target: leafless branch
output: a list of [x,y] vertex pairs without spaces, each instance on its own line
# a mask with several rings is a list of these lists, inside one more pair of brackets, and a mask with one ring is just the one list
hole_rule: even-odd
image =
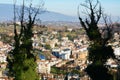
[[88,30],[85,24],[80,16],[79,10],[79,6],[78,5],[78,10],[77,11],[80,22],[82,27],[87,31],[88,31]]
[[112,35],[111,31],[112,33],[112,24],[113,24],[110,18],[109,19],[110,23],[106,23],[108,22],[108,16],[104,14],[102,14],[102,15],[105,25],[107,31],[106,36],[107,34],[107,38],[103,38],[103,45],[104,45],[109,41],[107,40],[111,39]]
[[94,7],[93,8],[94,11],[95,9],[100,2],[97,0],[97,1]]
[[14,1],[14,10],[13,8],[14,12],[14,32],[17,37],[17,33],[16,24],[16,0],[12,0]]

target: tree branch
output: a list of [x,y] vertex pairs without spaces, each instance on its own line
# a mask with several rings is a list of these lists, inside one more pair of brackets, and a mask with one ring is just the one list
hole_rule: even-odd
[[88,30],[84,22],[83,22],[81,17],[80,16],[79,9],[79,5],[77,11],[77,12],[81,25],[87,32]]

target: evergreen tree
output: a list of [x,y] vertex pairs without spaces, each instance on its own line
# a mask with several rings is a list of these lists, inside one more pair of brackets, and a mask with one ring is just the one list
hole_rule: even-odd
[[[88,60],[93,63],[91,63],[91,64],[87,66],[86,71],[91,78],[93,80],[112,80],[112,74],[111,76],[108,72],[108,69],[104,66],[106,62],[109,58],[115,58],[115,56],[114,56],[112,47],[108,45],[108,42],[111,38],[112,37],[111,32],[110,25],[108,25],[104,16],[103,15],[102,9],[99,1],[97,0],[95,4],[92,3],[94,3],[93,1],[95,0],[86,0],[86,3],[84,4],[80,4],[85,8],[86,12],[83,12],[88,16],[85,20],[85,22],[80,16],[79,14],[80,25],[81,23],[81,25],[85,30],[88,37],[90,41],[88,53]],[[106,27],[106,31],[105,35],[106,35],[108,36],[103,36],[103,35],[100,31],[98,27],[98,23],[100,19],[102,16],[105,21]]]
[[[32,29],[34,25],[36,18],[37,14],[38,15],[40,11],[41,8],[42,10],[43,3],[41,3],[41,5],[37,8],[32,7],[32,2],[31,0],[30,4],[28,8],[25,7],[25,0],[23,0],[23,3],[21,7],[20,20],[21,23],[20,28],[20,33],[18,33],[16,24],[16,0],[13,1],[15,1],[14,4],[14,35],[15,33],[14,39],[15,43],[14,41],[14,49],[9,53],[8,60],[9,75],[10,77],[14,77],[15,80],[39,80],[39,79],[36,69],[37,66],[36,61],[36,57],[33,52],[32,41],[31,39],[33,35],[33,33]],[[25,21],[25,14],[29,15],[28,16],[27,21]],[[27,13],[25,12],[28,11]]]

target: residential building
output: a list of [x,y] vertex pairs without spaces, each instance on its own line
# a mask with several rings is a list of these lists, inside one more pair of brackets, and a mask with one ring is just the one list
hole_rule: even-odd
[[41,73],[50,74],[51,68],[50,64],[48,60],[37,60],[37,66],[38,64],[37,70],[38,68],[38,73]]
[[120,59],[120,47],[116,47],[118,48],[114,48],[114,53],[117,59]]
[[60,53],[60,55],[61,53],[60,58],[63,59],[69,60],[70,58],[71,52],[72,54],[71,49],[65,48],[67,49],[63,49]]
[[72,50],[67,48],[62,50],[58,49],[60,48],[55,48],[52,50],[52,54],[58,58],[63,59],[70,59],[71,51]]
[[69,73],[67,77],[69,78],[66,80],[80,80],[79,74]]
[[4,53],[0,53],[0,63],[4,63],[7,62],[7,55]]
[[60,56],[60,49],[58,48],[54,48],[53,50],[52,48],[52,53],[55,57],[59,58]]

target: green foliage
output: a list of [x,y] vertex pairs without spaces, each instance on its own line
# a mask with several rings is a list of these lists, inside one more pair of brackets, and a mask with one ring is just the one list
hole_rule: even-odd
[[58,47],[59,46],[56,42],[55,45],[55,47]]
[[[15,34],[14,38],[15,42],[14,45],[14,49],[9,53],[8,60],[9,75],[10,77],[14,77],[15,79],[16,80],[39,80],[39,78],[36,70],[37,66],[36,60],[36,56],[34,56],[32,44],[32,39],[31,39],[33,35],[33,31],[32,31],[36,15],[39,13],[37,11],[34,16],[30,13],[32,12],[29,12],[28,21],[27,23],[24,23],[24,14],[25,16],[24,11],[24,4],[23,2],[22,10],[21,19],[20,33],[18,34],[16,27],[16,24],[14,24],[14,34]],[[31,6],[29,10],[31,11]],[[23,1],[24,3],[24,0]]]
[[[90,16],[89,14],[88,17],[90,19],[89,21],[86,17],[86,21],[83,21],[81,17],[79,17],[80,22],[82,26],[85,30],[87,35],[88,36],[90,41],[89,50],[89,60],[93,62],[93,64],[97,62],[98,63],[104,64],[107,60],[107,59],[112,58],[114,58],[113,50],[111,46],[108,46],[108,41],[109,41],[111,37],[111,33],[109,28],[108,27],[109,26],[105,26],[107,27],[107,33],[105,34],[109,36],[106,38],[104,38],[100,35],[102,35],[99,30],[98,27],[98,22],[100,19],[102,15],[101,4],[100,6],[98,1],[96,1],[96,5],[97,4],[95,7],[92,0],[87,0],[87,1],[84,7],[86,8],[86,6],[89,7],[90,12]],[[97,13],[96,12],[97,9]],[[97,16],[95,15],[97,14]],[[91,6],[88,6],[89,5]]]
[[[100,40],[101,39],[101,35],[98,29],[99,28],[93,28],[95,27],[92,28],[91,26],[90,30],[89,28],[87,34],[90,40]],[[97,24],[96,27],[98,27]],[[93,25],[94,25],[94,24],[93,23]]]
[[57,38],[60,42],[62,38],[62,37],[63,36],[59,33],[57,36]]
[[[87,66],[86,71],[92,79],[93,80],[111,80],[112,78],[112,76],[106,72],[108,72],[108,70],[104,65],[109,58],[115,58],[112,47],[108,45],[108,42],[112,36],[110,31],[111,31],[109,27],[106,25],[107,29],[107,34],[106,32],[107,37],[105,38],[103,38],[101,33],[100,32],[98,28],[98,22],[100,19],[102,15],[102,11],[101,6],[99,3],[99,1],[96,1],[96,5],[93,4],[93,0],[87,0],[86,4],[84,5],[83,6],[87,9],[85,10],[90,10],[89,15],[88,13],[88,17],[89,19],[86,18],[86,19],[84,22],[80,16],[79,18],[80,22],[83,28],[84,28],[89,39],[90,41],[89,50],[88,54],[89,53],[88,59],[92,62],[91,64]],[[107,24],[106,21],[104,22]]]
[[94,65],[92,64],[88,66],[86,70],[89,75],[92,79],[93,80],[113,80],[112,77],[113,76],[108,73],[108,70],[105,66],[101,65]]
[[51,67],[51,73],[57,74],[59,71],[59,69],[55,67]]
[[[20,66],[19,64],[20,68],[16,69],[19,71],[20,69],[21,74],[18,73],[18,75],[16,75],[16,80],[39,80],[37,78],[38,76],[33,72],[36,72],[35,67],[36,69],[36,63],[35,65],[34,59],[26,59],[25,61],[24,59],[23,65]],[[32,67],[29,66],[33,65],[32,66]],[[16,66],[16,68],[17,68],[17,67]]]
[[47,44],[43,47],[46,47],[44,48],[50,50],[51,48],[52,47],[48,44]]
[[56,74],[66,74],[68,72],[66,70],[62,70],[59,68],[52,66],[51,69],[51,73]]
[[9,55],[13,55],[11,56],[13,57],[9,56],[8,59],[10,72],[9,75],[15,77],[15,80],[38,80],[38,76],[36,70],[37,65],[36,64],[34,57],[31,53],[27,53],[30,52],[23,46],[25,45],[20,46],[22,47],[16,48],[14,50],[9,53]]
[[72,70],[71,73],[74,74],[79,74],[81,73],[77,70]]
[[69,34],[67,36],[69,40],[73,41],[73,40],[77,37]]
[[108,59],[112,57],[112,58],[116,58],[115,57],[113,53],[113,50],[111,46],[103,46],[99,44],[95,43],[96,44],[91,44],[89,48],[89,58],[88,56],[89,60],[89,61],[93,61],[93,63],[97,62],[97,61],[102,64],[104,64]]

